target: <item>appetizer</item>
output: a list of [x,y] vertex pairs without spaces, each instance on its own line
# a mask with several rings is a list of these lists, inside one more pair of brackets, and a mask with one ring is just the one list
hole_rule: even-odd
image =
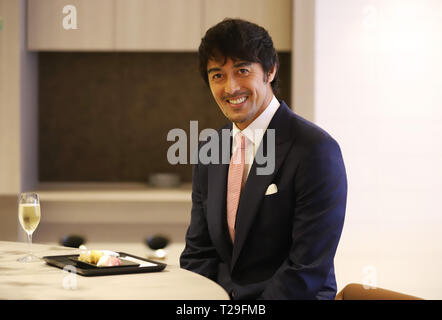
[[121,265],[121,260],[115,255],[119,255],[112,252],[105,250],[87,250],[89,251],[84,251],[80,252],[80,254],[78,258],[79,261],[81,261],[98,266],[117,266]]

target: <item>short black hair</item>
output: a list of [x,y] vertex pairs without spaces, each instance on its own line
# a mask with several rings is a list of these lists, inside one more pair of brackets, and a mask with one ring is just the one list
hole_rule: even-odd
[[200,73],[207,85],[209,85],[207,70],[208,61],[212,58],[218,59],[223,57],[225,62],[229,58],[260,63],[266,76],[276,64],[276,73],[271,85],[272,89],[275,94],[278,92],[279,76],[278,77],[279,61],[278,55],[274,47],[272,39],[269,34],[263,27],[245,20],[227,18],[209,29],[207,31],[200,44],[198,53]]

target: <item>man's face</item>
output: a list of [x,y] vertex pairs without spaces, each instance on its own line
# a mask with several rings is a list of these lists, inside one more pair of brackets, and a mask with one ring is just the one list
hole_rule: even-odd
[[275,67],[266,78],[261,64],[247,61],[227,59],[225,63],[223,58],[217,60],[213,59],[209,59],[207,67],[209,83],[211,91],[215,99],[221,110],[228,119],[236,124],[240,131],[244,129],[263,112],[270,102],[273,96],[273,92],[270,84],[274,77],[277,69]]

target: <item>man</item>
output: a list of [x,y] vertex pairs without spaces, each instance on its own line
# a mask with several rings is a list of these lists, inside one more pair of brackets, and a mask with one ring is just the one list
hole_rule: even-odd
[[[207,31],[199,48],[200,71],[222,112],[232,123],[222,129],[231,129],[231,163],[197,163],[193,169],[193,181],[191,222],[186,235],[186,246],[180,258],[181,267],[196,272],[217,282],[227,291],[232,299],[334,299],[336,292],[336,285],[333,262],[344,221],[347,191],[346,173],[339,146],[325,131],[293,113],[284,101],[278,101],[274,95],[277,88],[278,58],[271,39],[266,30],[254,24],[238,19],[226,19]],[[256,160],[260,151],[274,157],[274,168],[270,174],[257,174],[258,164]],[[274,155],[271,147],[270,130],[274,130]],[[221,129],[218,134],[222,141]]]

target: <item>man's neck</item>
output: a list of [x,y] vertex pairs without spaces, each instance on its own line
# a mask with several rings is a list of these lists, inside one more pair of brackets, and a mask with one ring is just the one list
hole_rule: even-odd
[[243,123],[234,123],[238,129],[242,131],[243,130],[245,129],[251,124],[267,109],[274,97],[273,91],[271,91],[271,94],[267,97],[265,102],[263,103],[261,107],[253,117],[250,121],[247,121]]

